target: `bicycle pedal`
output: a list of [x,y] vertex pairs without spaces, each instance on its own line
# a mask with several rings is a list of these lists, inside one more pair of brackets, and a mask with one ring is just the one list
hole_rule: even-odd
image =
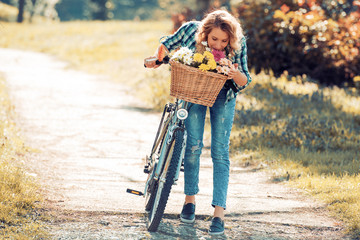
[[127,191],[125,192],[130,193],[138,196],[142,196],[145,195],[141,192],[136,190],[131,189],[127,189]]

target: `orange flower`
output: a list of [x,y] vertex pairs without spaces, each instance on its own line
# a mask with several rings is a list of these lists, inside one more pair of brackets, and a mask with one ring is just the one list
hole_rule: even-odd
[[280,8],[282,12],[286,13],[290,10],[289,6],[288,6],[285,4],[283,4]]
[[305,0],[298,0],[298,4],[299,6],[303,6],[305,2]]

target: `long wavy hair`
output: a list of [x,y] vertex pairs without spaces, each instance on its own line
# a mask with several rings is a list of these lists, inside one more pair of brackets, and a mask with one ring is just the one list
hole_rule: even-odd
[[224,10],[217,10],[210,13],[203,19],[196,35],[197,51],[201,52],[205,50],[205,47],[200,42],[207,41],[209,33],[215,28],[219,28],[228,34],[230,39],[229,43],[227,47],[228,53],[232,54],[236,51],[241,49],[241,44],[240,40],[244,37],[242,28],[240,24],[235,17],[228,12]]

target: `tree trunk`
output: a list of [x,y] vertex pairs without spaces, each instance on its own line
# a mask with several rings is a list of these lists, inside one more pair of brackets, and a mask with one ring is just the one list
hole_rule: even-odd
[[29,22],[32,23],[33,17],[35,13],[35,9],[36,1],[38,0],[31,0],[32,4],[32,6],[30,14]]
[[209,10],[210,6],[210,0],[197,0],[197,5],[196,18],[197,20],[201,20],[207,12]]
[[92,13],[91,13],[93,21],[94,20],[108,20],[108,10],[106,6],[108,0],[90,0],[90,3],[91,1],[93,7],[92,8]]
[[18,5],[18,11],[19,9],[18,14],[17,21],[18,23],[22,23],[23,22],[24,8],[25,4],[25,0],[19,0]]

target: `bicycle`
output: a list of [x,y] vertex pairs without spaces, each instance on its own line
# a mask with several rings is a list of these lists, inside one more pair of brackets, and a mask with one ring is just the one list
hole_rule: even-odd
[[[186,143],[187,134],[184,122],[188,115],[188,110],[189,102],[176,99],[175,103],[169,103],[165,105],[155,138],[150,155],[146,157],[144,168],[144,173],[148,174],[148,177],[146,181],[144,192],[128,189],[127,192],[145,197],[145,211],[148,212],[148,230],[152,232],[157,230],[162,218],[172,186],[178,179],[182,169]],[[159,63],[168,63],[168,59],[164,58],[163,62],[156,62]]]
[[[185,121],[191,107],[190,102],[176,98],[175,103],[169,103],[165,105],[152,148],[150,155],[146,157],[144,168],[144,173],[148,174],[145,186],[144,192],[128,189],[126,192],[145,197],[145,211],[148,212],[148,223],[147,227],[149,231],[153,232],[157,230],[163,216],[167,202],[172,186],[178,179],[181,171],[183,171],[183,163],[186,145],[187,133],[185,126]],[[227,81],[224,85],[237,91],[237,90],[231,81]],[[166,56],[162,62],[156,60],[156,64],[169,63],[169,58]]]

